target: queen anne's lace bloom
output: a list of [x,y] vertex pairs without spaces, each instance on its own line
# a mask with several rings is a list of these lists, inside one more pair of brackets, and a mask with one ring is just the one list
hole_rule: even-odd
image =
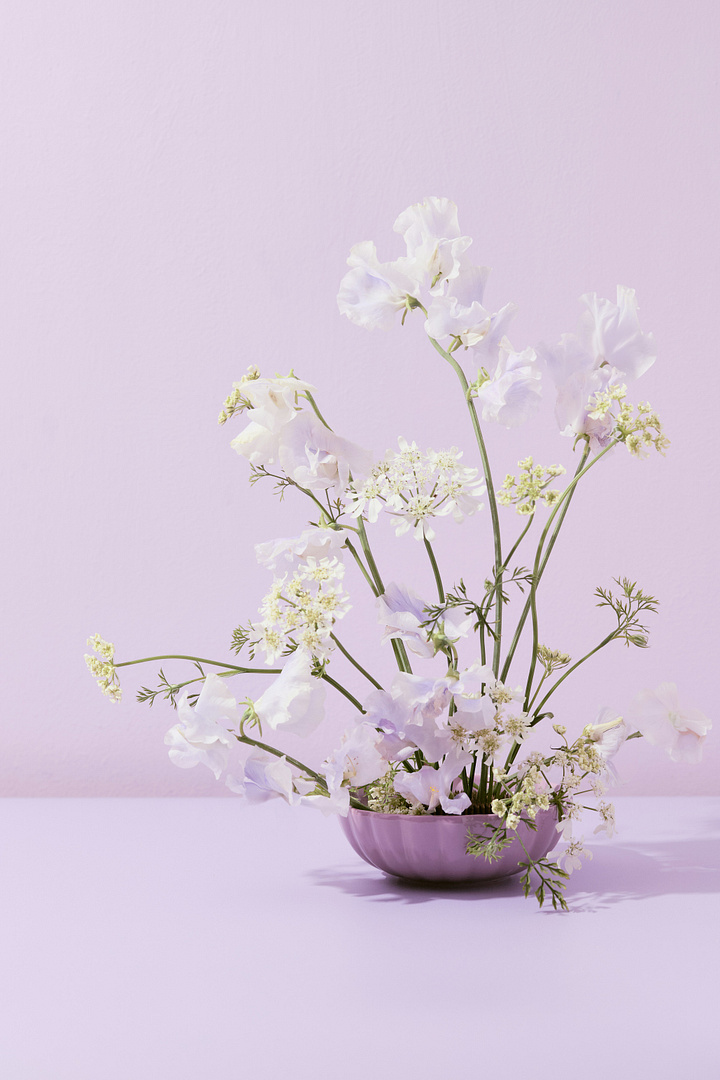
[[435,536],[431,523],[432,518],[451,515],[458,523],[483,507],[484,481],[478,478],[478,470],[460,465],[461,452],[454,447],[446,451],[420,451],[415,443],[410,444],[400,437],[399,452],[388,451],[383,461],[376,465],[367,481],[350,489],[352,499],[347,508],[349,514],[356,516],[363,515],[374,522],[382,508],[395,518],[395,528],[398,535],[412,530],[416,540],[431,539]]
[[252,630],[258,634],[253,644],[265,653],[267,663],[271,665],[282,652],[296,648],[320,659],[328,660],[334,644],[330,637],[335,621],[343,617],[350,608],[349,597],[343,590],[344,565],[336,558],[323,558],[319,560],[309,557],[294,573],[275,578],[271,589],[264,599],[260,609],[261,621],[252,625]]

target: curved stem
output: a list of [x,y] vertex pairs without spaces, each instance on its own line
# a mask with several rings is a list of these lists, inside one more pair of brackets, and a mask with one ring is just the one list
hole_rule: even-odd
[[326,673],[323,673],[321,677],[322,679],[331,685],[350,701],[364,716],[365,710],[357,699],[346,689]]
[[144,663],[173,659],[184,660],[223,668],[234,673],[279,674],[282,669],[270,668],[250,668],[232,665],[227,662],[221,662],[189,655],[177,654],[166,654],[168,655],[153,656],[114,664],[114,668],[119,668]]
[[479,420],[464,371],[454,357],[439,345],[435,338],[429,337],[430,342],[436,350],[454,369],[462,387],[480,453],[487,492],[493,528],[495,568],[496,577],[495,592],[495,635],[493,647],[493,670],[497,678],[499,668],[502,625],[502,570],[503,562],[501,548],[501,539],[497,504],[489,461]]
[[377,689],[382,690],[383,688],[380,683],[371,676],[365,669],[348,651],[337,638],[335,634],[331,633],[330,636],[333,641],[340,651],[356,669],[362,673]]
[[303,763],[287,754],[287,753],[270,745],[245,735],[241,735],[233,732],[236,739],[240,742],[250,745],[279,757],[285,757],[289,763],[304,772],[310,776],[327,789],[327,781],[324,777]]
[[556,681],[540,702],[534,711],[536,714],[541,712],[542,708],[551,696],[564,680],[584,662],[620,635],[617,628],[593,649],[565,671],[561,677]]
[[445,600],[445,593],[439,569],[432,546],[427,537],[423,536],[424,544],[433,570],[440,604],[443,604]]

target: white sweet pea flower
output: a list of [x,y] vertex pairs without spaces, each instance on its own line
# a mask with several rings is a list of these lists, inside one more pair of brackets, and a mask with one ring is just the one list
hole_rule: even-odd
[[593,292],[580,298],[587,308],[581,317],[581,338],[598,365],[607,364],[622,372],[628,380],[636,380],[655,362],[657,354],[654,335],[640,331],[637,312],[636,290],[617,285],[617,304],[599,297]]
[[650,743],[663,747],[674,762],[697,763],[701,760],[704,740],[713,723],[697,709],[680,707],[676,684],[663,682],[656,690],[645,690],[635,698],[628,713],[628,718]]
[[288,476],[302,487],[315,491],[334,491],[341,496],[348,485],[351,471],[358,476],[364,476],[372,467],[372,459],[367,451],[336,435],[322,424],[315,415],[308,412],[300,412],[280,431],[278,457],[282,468]]
[[254,704],[255,711],[262,725],[275,730],[288,731],[300,736],[308,736],[324,721],[325,684],[311,673],[311,659],[306,652],[296,651],[286,663],[281,673]]
[[378,748],[383,736],[368,723],[358,723],[348,730],[343,737],[340,748],[325,762],[324,772],[331,792],[343,785],[353,788],[360,788],[384,775],[388,767],[388,762]]
[[259,467],[266,467],[274,465],[278,456],[282,428],[272,429],[264,425],[251,421],[230,443],[231,447],[239,454],[247,459],[250,464]]
[[380,263],[373,241],[365,241],[354,245],[347,261],[351,269],[342,280],[337,300],[340,312],[345,315],[354,323],[369,329],[390,329],[397,313],[406,308],[408,299],[419,291],[419,282],[410,261],[404,258],[388,263]]
[[472,755],[463,751],[454,750],[443,759],[439,767],[425,766],[413,773],[398,771],[394,778],[394,789],[413,806],[426,808],[428,813],[433,813],[439,805],[446,814],[459,815],[470,806],[470,798],[462,791],[458,791],[460,774],[465,767],[471,763]]
[[246,759],[241,777],[230,776],[226,777],[226,785],[232,791],[244,797],[249,803],[261,803],[273,798],[281,797],[291,805],[296,805],[300,800],[300,795],[295,791],[293,770],[284,756],[280,758],[267,752],[258,750]]
[[428,281],[431,293],[442,290],[446,282],[453,281],[459,273],[461,257],[472,242],[470,237],[460,235],[456,204],[447,198],[428,197],[422,203],[414,204],[399,215],[394,224],[394,231],[402,235],[406,243],[408,259],[416,268],[416,273]]
[[207,675],[195,706],[191,707],[188,702],[188,693],[184,693],[178,705],[179,722],[168,731],[164,741],[169,747],[169,759],[180,768],[190,768],[200,763],[206,765],[218,779],[227,765],[230,747],[236,744],[236,739],[227,731],[228,726],[239,726],[241,717],[237,702],[224,682],[215,674]]
[[493,316],[483,305],[483,296],[489,273],[488,268],[470,265],[462,261],[459,267],[459,271],[449,290],[434,296],[429,306],[425,329],[429,336],[439,341],[449,336],[459,337],[465,346],[475,346],[490,334],[493,327]]
[[482,409],[482,420],[500,423],[509,428],[522,425],[539,406],[541,394],[541,376],[535,351],[529,348],[520,353],[514,351],[508,339],[504,337],[500,345],[499,359],[492,377],[479,383],[476,396]]
[[316,391],[314,386],[293,376],[283,377],[278,376],[274,378],[245,378],[233,384],[233,388],[238,391],[242,401],[247,403],[249,420],[271,430],[276,430],[292,419],[296,411],[301,407],[298,401],[298,395]]
[[[340,786],[328,791],[327,794],[307,794],[301,800],[302,805],[318,809],[326,817],[335,814],[346,817],[350,807],[350,789],[346,786]],[[318,789],[316,784],[314,790]]]
[[341,558],[346,536],[342,530],[312,526],[301,533],[297,538],[280,538],[255,545],[255,553],[258,562],[271,571],[281,571],[296,567],[298,563],[310,557],[317,559],[334,557]]

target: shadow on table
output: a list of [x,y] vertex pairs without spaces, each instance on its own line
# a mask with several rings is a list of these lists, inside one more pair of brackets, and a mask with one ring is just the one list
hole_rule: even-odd
[[[720,838],[712,838],[623,845],[615,842],[593,848],[593,859],[585,862],[582,869],[571,876],[567,888],[566,897],[571,913],[600,911],[618,903],[669,895],[720,893]],[[345,865],[318,869],[308,874],[317,885],[335,888],[349,895],[376,901],[415,904],[427,903],[438,899],[473,902],[501,898],[522,897],[518,876],[478,885],[448,886],[403,881],[389,876],[360,861],[357,865]],[[554,915],[553,908],[542,909]]]

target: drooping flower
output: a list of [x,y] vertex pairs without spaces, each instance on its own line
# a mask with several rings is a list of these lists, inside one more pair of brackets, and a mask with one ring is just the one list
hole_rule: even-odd
[[292,768],[284,757],[278,757],[265,751],[256,750],[245,760],[240,776],[226,776],[226,785],[231,791],[242,796],[251,804],[264,802],[274,798],[282,798],[292,806],[300,802],[300,795],[295,787],[296,779]]
[[587,725],[583,731],[583,736],[593,743],[595,749],[605,761],[609,761],[617,752],[630,733],[624,719],[610,707],[605,707],[600,711],[595,725]]
[[321,679],[311,674],[311,659],[305,651],[297,650],[287,661],[281,673],[254,704],[254,710],[261,723],[275,730],[282,730],[304,737],[310,734],[324,721],[325,686]]
[[169,757],[174,764],[182,768],[190,768],[200,763],[206,765],[218,779],[228,762],[229,750],[237,742],[228,730],[228,725],[238,726],[241,718],[237,702],[224,681],[214,674],[206,677],[195,707],[189,706],[187,690],[178,703],[178,722],[166,733],[165,742],[169,747]]
[[321,423],[314,414],[304,411],[298,413],[281,429],[278,448],[278,459],[284,472],[299,485],[312,491],[334,491],[340,496],[347,488],[351,471],[359,477],[366,475],[371,468],[372,460],[369,452],[336,435]]
[[635,698],[628,713],[628,720],[653,744],[662,747],[675,762],[697,763],[701,760],[704,740],[713,723],[699,710],[680,706],[676,684],[663,682],[656,690],[645,690]]
[[97,681],[98,685],[103,693],[116,703],[122,699],[122,690],[120,686],[114,661],[114,645],[104,640],[98,633],[87,639],[87,645],[98,655],[85,654],[86,665]]
[[346,535],[342,530],[312,526],[301,533],[297,538],[280,538],[255,545],[256,558],[260,564],[272,571],[294,568],[302,561],[310,557],[317,559],[328,557],[340,558]]

